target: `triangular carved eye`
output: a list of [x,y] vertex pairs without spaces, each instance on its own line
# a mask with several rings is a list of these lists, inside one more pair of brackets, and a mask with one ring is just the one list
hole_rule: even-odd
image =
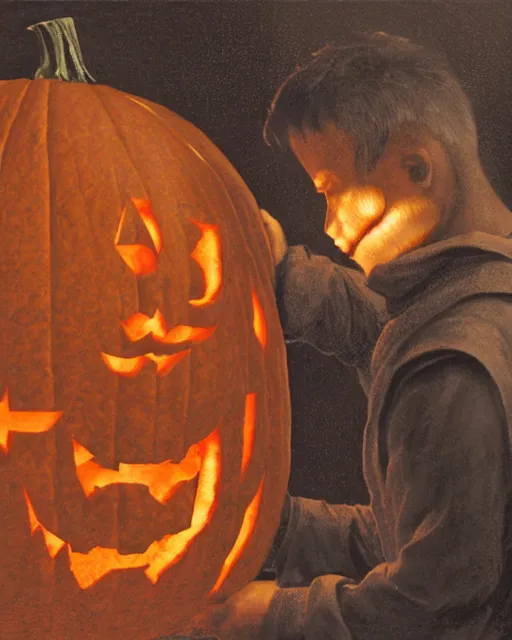
[[[123,209],[115,238],[116,249],[123,260],[132,271],[138,276],[156,272],[157,266],[157,258],[162,248],[162,233],[152,210],[150,200],[132,197],[131,202],[134,206],[140,220],[143,224],[142,230],[139,222],[134,217],[133,212],[128,205]],[[138,238],[140,242],[127,242],[128,238]]]
[[190,300],[189,303],[194,306],[201,306],[206,305],[214,301],[219,292],[222,285],[222,264],[220,234],[217,225],[204,224],[190,218],[191,222],[200,229],[202,235],[191,254],[191,258],[197,263],[203,272],[205,283],[205,291],[201,298]]
[[[208,340],[216,330],[216,325],[208,327],[197,327],[186,325],[177,325],[168,330],[164,315],[157,309],[152,317],[138,311],[121,323],[127,338],[136,349],[131,351],[130,357],[115,356],[102,352],[102,357],[107,367],[113,372],[126,377],[133,377],[138,375],[147,361],[154,361],[159,376],[165,376],[183,359],[189,354],[191,346]],[[162,249],[162,233],[151,207],[151,202],[146,199],[132,197],[129,204],[123,209],[115,239],[116,250],[133,273],[138,276],[156,272],[158,255]],[[221,247],[218,225],[205,224],[190,218],[193,224],[201,230],[201,236],[191,254],[191,258],[196,261],[204,274],[205,288],[204,295],[200,298],[189,301],[191,305],[200,306],[208,304],[216,298],[222,283]]]

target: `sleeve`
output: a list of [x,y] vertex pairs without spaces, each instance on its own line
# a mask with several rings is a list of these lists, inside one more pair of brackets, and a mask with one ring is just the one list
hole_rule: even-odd
[[356,580],[362,579],[370,569],[383,560],[380,542],[373,513],[370,506],[352,505],[331,505],[324,501],[289,496],[289,517],[286,530],[275,561],[276,572],[278,585],[282,587],[307,586],[317,577],[331,572]]
[[307,247],[299,245],[290,247],[276,270],[276,291],[277,303],[285,340],[289,342],[305,342],[328,355],[333,355],[343,364],[354,367],[365,367],[370,359],[373,349],[387,318],[385,299],[367,287],[365,276],[357,270],[335,264],[328,257],[312,254]]
[[[404,378],[391,398],[386,427],[388,461],[384,492],[388,511],[383,528],[393,531],[394,556],[378,564],[359,581],[333,571],[313,579],[309,586],[279,589],[273,600],[266,621],[265,637],[269,640],[395,640],[400,637],[421,640],[474,640],[481,638],[491,613],[488,601],[498,585],[504,562],[502,544],[506,498],[506,455],[504,427],[506,421],[499,391],[479,362],[460,356],[427,366]],[[292,533],[290,548],[296,545],[303,549],[302,532]],[[322,516],[320,522],[310,525],[317,528],[333,526]],[[326,537],[325,544],[336,544],[338,539]]]

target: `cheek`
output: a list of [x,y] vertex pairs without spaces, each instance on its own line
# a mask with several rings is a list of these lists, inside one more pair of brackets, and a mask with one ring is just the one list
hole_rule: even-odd
[[327,216],[333,226],[338,228],[347,240],[351,241],[355,239],[367,228],[382,216],[386,204],[383,192],[379,189],[372,185],[366,185],[350,188],[340,194],[329,196],[327,200],[328,211]]
[[399,203],[387,209],[386,215],[382,219],[361,241],[357,247],[353,257],[355,261],[359,263],[368,275],[376,264],[386,263],[421,244],[439,224],[441,213],[435,203],[425,198],[415,197],[403,198]]

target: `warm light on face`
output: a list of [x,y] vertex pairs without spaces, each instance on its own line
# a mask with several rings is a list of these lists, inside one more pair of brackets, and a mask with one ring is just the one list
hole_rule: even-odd
[[321,131],[307,131],[304,135],[291,132],[289,136],[291,148],[319,191],[325,195],[327,204],[325,231],[342,251],[351,256],[368,275],[376,265],[385,263],[422,244],[440,222],[440,210],[432,201],[422,195],[421,188],[412,184],[407,172],[400,163],[400,148],[381,157],[374,171],[362,181],[355,168],[355,157],[348,137],[333,123],[326,123]]
[[326,193],[327,207],[325,226],[325,231],[340,249],[348,254],[352,253],[354,247],[366,232],[382,217],[385,207],[385,201],[383,193],[376,187],[365,185],[364,186],[352,187],[342,191],[334,190]]
[[365,235],[357,246],[352,258],[362,267],[366,274],[370,273],[377,264],[383,264],[392,260],[421,244],[439,224],[441,215],[439,208],[432,201],[422,197],[411,197],[398,202],[387,210],[381,221]]

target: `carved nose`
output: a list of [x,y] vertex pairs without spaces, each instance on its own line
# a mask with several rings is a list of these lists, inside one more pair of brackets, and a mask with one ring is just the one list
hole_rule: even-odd
[[124,355],[131,357],[151,353],[158,354],[171,354],[180,352],[194,344],[200,343],[211,337],[216,329],[216,325],[209,327],[197,327],[186,325],[177,325],[168,330],[163,316],[157,308],[153,318],[141,313],[135,313],[122,324],[126,338],[126,344],[123,349]]
[[186,325],[177,325],[168,332],[165,320],[158,308],[153,317],[137,312],[122,324],[125,336],[121,357],[102,352],[102,356],[107,367],[112,371],[121,375],[134,376],[138,374],[148,359],[156,362],[158,374],[164,375],[170,372],[175,365],[189,353],[192,346],[208,339],[216,329],[216,325],[209,327],[194,327]]

